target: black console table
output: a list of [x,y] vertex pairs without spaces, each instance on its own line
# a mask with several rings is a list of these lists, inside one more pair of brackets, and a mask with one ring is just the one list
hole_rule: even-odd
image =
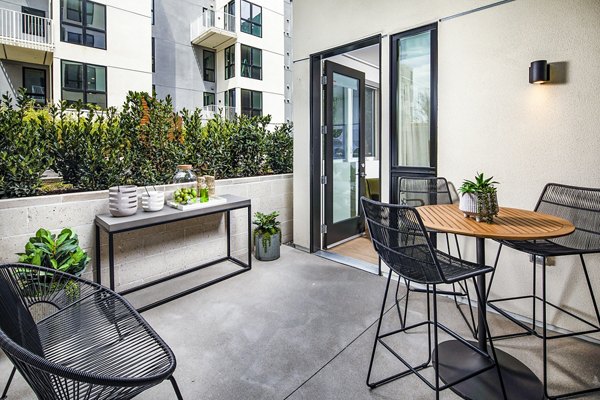
[[[116,234],[187,219],[221,213],[226,213],[227,231],[226,235],[227,245],[227,255],[217,259],[147,283],[119,292],[124,295],[150,287],[222,262],[229,261],[241,267],[240,269],[193,287],[169,296],[139,308],[138,312],[142,312],[245,272],[250,270],[252,254],[251,247],[251,200],[233,195],[221,195],[227,202],[208,206],[192,210],[182,211],[166,206],[162,210],[155,212],[144,212],[140,208],[136,214],[125,217],[114,217],[110,214],[97,215],[95,219],[95,281],[101,284],[100,228],[108,233],[109,279],[110,289],[115,290],[114,236]],[[231,223],[230,212],[234,210],[247,208],[248,244],[248,260],[244,262],[231,256]]]

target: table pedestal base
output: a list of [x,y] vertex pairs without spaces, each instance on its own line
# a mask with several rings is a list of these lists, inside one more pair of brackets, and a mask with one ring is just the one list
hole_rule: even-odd
[[[542,384],[535,374],[526,366],[514,357],[496,348],[496,352],[501,370],[508,400],[524,399],[533,400],[545,398]],[[472,358],[473,351],[456,340],[451,340],[439,344],[438,348],[440,363],[439,371],[442,382],[450,382],[484,365],[485,361],[478,357]],[[502,391],[496,369],[494,368],[454,386],[450,389],[465,399],[479,400],[483,399],[488,400],[503,399]],[[472,342],[475,346],[477,343]]]

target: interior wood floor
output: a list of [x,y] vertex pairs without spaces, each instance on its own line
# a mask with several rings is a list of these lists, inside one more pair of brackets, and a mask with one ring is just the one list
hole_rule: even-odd
[[361,260],[376,265],[378,264],[378,257],[369,238],[365,236],[366,237],[359,237],[334,247],[327,250],[327,251],[339,254],[345,256]]

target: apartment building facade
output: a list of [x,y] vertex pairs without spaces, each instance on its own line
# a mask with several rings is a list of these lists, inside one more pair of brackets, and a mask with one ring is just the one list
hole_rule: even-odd
[[234,0],[230,1],[208,0],[199,1],[179,0],[153,0],[153,87],[158,97],[171,96],[177,109],[203,107],[207,117],[218,111],[226,117],[234,114],[261,115],[271,115],[273,123],[291,122],[291,0]]
[[123,2],[115,0],[0,0],[0,92],[15,95],[21,87],[40,104],[65,100],[71,102],[79,100],[104,107],[121,106],[129,90],[150,92],[152,85],[151,56],[151,0],[140,0]]

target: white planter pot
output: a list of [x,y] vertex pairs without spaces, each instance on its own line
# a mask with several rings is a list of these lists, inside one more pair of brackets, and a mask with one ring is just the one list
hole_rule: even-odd
[[142,207],[144,211],[150,212],[157,211],[161,210],[164,206],[165,200],[164,196],[164,192],[153,191],[150,191],[142,193]]
[[[493,218],[498,212],[498,205],[496,193],[476,194],[467,193],[465,194],[460,194],[459,208],[463,213],[465,217],[471,217],[475,218],[477,222],[485,221],[490,223],[493,222]],[[485,198],[480,200],[479,196],[485,196]]]
[[116,217],[128,216],[136,213],[138,207],[137,186],[132,185],[112,187],[109,190],[109,210],[112,215]]

